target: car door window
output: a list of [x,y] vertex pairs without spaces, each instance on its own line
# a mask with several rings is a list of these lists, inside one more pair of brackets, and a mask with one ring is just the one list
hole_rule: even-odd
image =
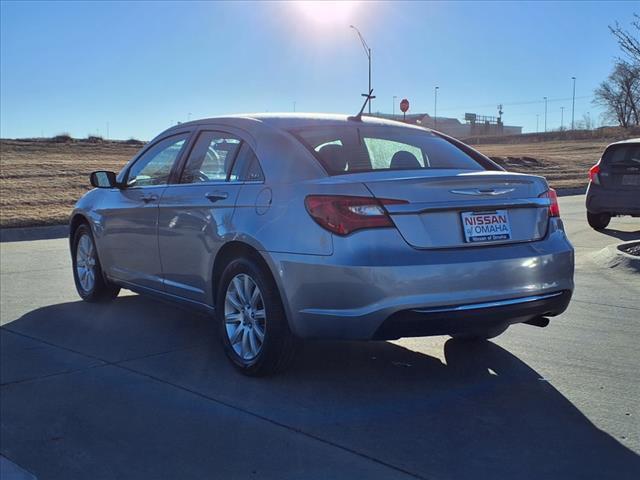
[[134,187],[164,185],[168,183],[172,168],[182,149],[189,134],[185,133],[180,135],[171,136],[159,142],[148,150],[133,164],[128,173],[127,182],[127,187]]
[[209,182],[216,181],[237,180],[229,176],[234,161],[240,148],[240,139],[228,134],[221,132],[205,131],[200,133],[196,142],[190,154],[181,177],[180,183],[184,184]]
[[238,158],[233,167],[230,178],[239,181],[250,181],[257,182],[264,181],[264,175],[258,159],[255,153],[251,147],[245,143],[244,143],[239,153]]

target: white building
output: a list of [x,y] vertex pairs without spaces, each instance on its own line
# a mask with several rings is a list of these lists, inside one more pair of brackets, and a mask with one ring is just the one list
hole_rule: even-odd
[[[489,135],[518,135],[522,133],[522,126],[508,126],[496,121],[483,121],[482,119],[491,117],[476,117],[482,121],[476,122],[470,122],[464,123],[457,119],[438,116],[436,122],[432,116],[422,113],[417,114],[407,114],[404,120],[407,123],[415,124],[434,129],[448,135],[458,138],[465,138],[474,136]],[[403,113],[395,115],[381,113],[374,113],[372,116],[403,121]]]

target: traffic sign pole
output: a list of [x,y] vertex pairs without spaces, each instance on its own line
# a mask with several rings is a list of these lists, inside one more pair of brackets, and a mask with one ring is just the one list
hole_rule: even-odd
[[407,120],[406,119],[406,113],[409,109],[410,105],[408,100],[405,98],[401,100],[400,105],[400,109],[403,113],[403,121]]

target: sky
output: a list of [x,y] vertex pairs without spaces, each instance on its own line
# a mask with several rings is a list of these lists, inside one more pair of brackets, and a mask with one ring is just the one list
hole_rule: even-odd
[[1,1],[0,6],[0,137],[7,138],[50,136],[65,132],[80,138],[93,135],[119,139],[136,138],[146,140],[179,121],[243,112],[330,112],[354,114],[359,110],[368,81],[367,56],[351,24],[358,27],[372,51],[373,112],[398,113],[401,98],[410,100],[410,113],[434,113],[434,87],[438,86],[437,115],[463,119],[465,112],[496,116],[498,103],[503,103],[505,124],[523,126],[526,133],[544,129],[544,100],[547,96],[547,130],[559,128],[563,106],[565,127],[571,122],[572,75],[576,77],[575,121],[588,112],[599,123],[601,109],[592,103],[593,90],[607,77],[617,56],[622,55],[607,26],[618,21],[627,27],[639,5],[633,2],[244,2],[55,2]]

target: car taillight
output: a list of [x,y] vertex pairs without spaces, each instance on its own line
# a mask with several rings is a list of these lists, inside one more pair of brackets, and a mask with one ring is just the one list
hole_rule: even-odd
[[347,235],[357,230],[373,228],[392,227],[393,223],[383,205],[409,203],[403,200],[379,199],[368,197],[332,195],[310,195],[305,198],[305,206],[311,217],[322,227],[338,235]]
[[558,200],[556,192],[554,189],[550,188],[547,192],[544,193],[539,196],[541,198],[547,198],[550,200],[550,204],[548,208],[548,215],[551,217],[559,217],[560,213]]
[[589,181],[597,185],[600,185],[600,180],[599,176],[600,170],[600,164],[599,162],[589,169]]

